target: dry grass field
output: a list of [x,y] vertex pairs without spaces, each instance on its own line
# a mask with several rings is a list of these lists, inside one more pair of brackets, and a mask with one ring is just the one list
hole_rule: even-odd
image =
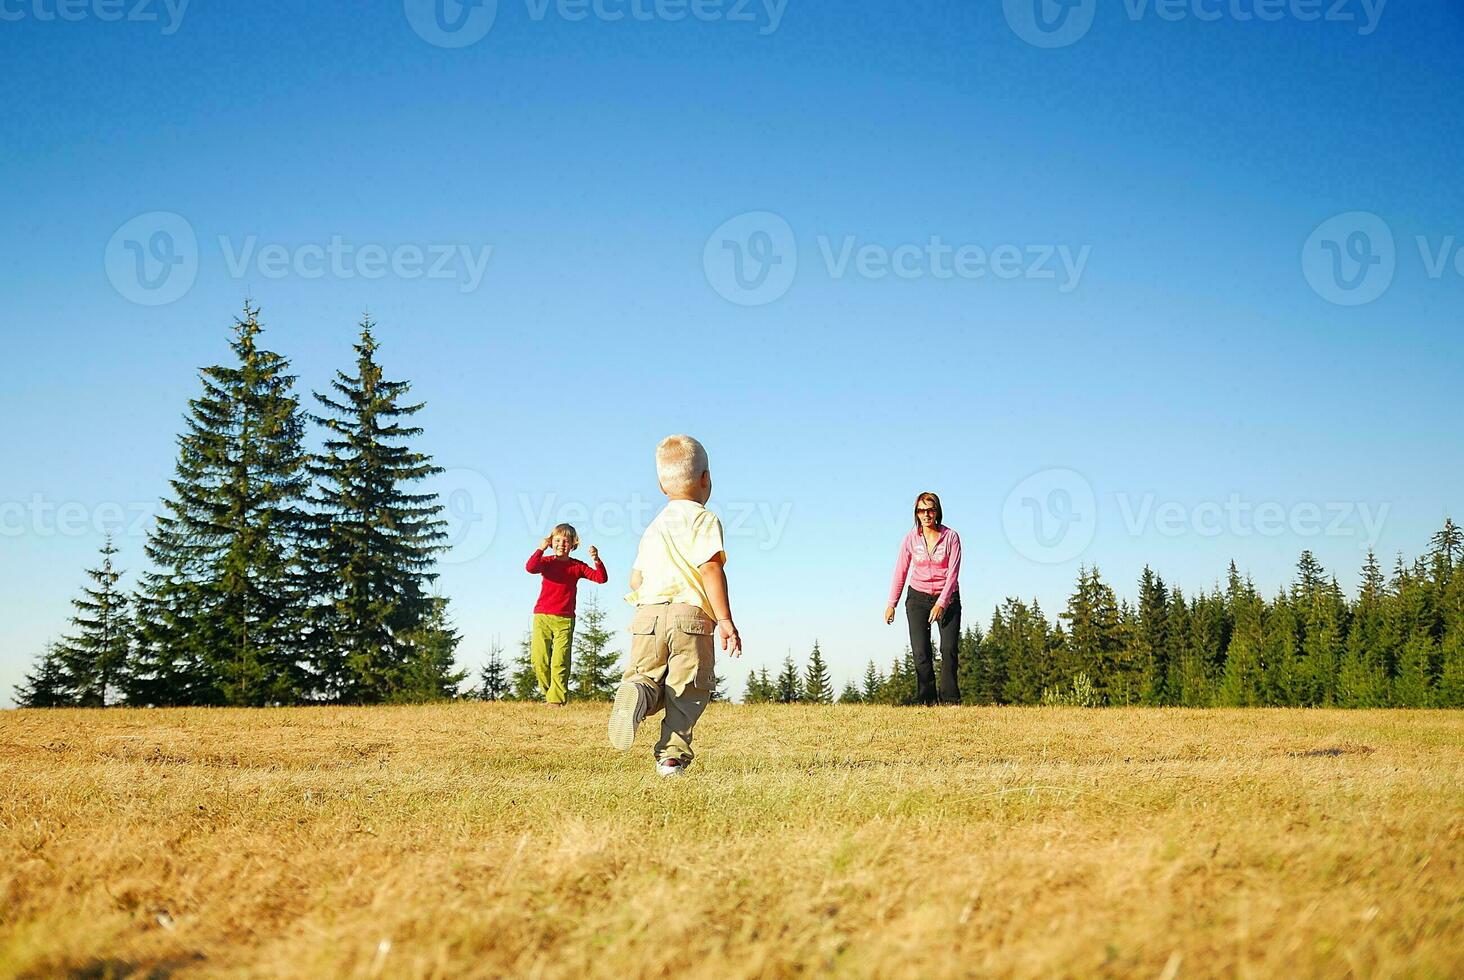
[[649,763],[650,725],[625,756],[603,746],[607,707],[455,704],[414,708],[0,712],[0,974],[27,976],[480,976],[573,977],[846,975],[851,976],[1461,976],[1464,968],[1464,713],[712,707],[698,732],[699,761],[684,780],[659,780]]

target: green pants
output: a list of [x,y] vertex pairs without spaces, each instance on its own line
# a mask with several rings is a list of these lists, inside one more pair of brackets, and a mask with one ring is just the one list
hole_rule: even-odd
[[575,618],[542,614],[534,614],[531,633],[531,659],[539,686],[547,702],[562,704],[566,702],[570,672],[570,658]]

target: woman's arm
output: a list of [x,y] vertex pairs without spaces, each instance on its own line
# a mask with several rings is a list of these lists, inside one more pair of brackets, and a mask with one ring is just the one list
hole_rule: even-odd
[[890,590],[888,606],[892,608],[897,605],[908,575],[911,559],[911,552],[909,546],[909,539],[908,535],[901,542]]
[[933,614],[933,618],[939,618],[938,614],[943,612],[948,605],[952,596],[958,589],[958,583],[961,560],[961,548],[959,536],[953,531],[949,531],[950,539],[948,543],[948,572],[945,584],[938,598]]

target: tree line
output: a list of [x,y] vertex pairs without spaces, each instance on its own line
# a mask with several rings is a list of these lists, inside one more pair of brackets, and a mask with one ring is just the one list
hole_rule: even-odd
[[[364,704],[457,698],[465,674],[454,667],[459,636],[450,622],[447,600],[431,592],[446,537],[439,499],[418,487],[441,469],[408,444],[422,434],[409,420],[425,406],[407,401],[410,383],[385,378],[370,318],[361,323],[353,374],[338,370],[325,393],[312,392],[312,412],[301,406],[287,359],[262,347],[258,309],[247,304],[232,328],[232,362],[200,370],[201,394],[189,401],[170,490],[144,548],[150,566],[128,594],[109,538],[78,599],[68,633],[43,653],[16,693],[24,706]],[[1082,568],[1065,610],[1051,622],[1036,601],[1006,598],[986,625],[966,628],[959,642],[959,677],[965,703],[1194,706],[1464,707],[1464,532],[1447,519],[1423,556],[1386,574],[1370,551],[1356,597],[1347,597],[1309,551],[1301,555],[1295,580],[1268,600],[1231,564],[1224,584],[1188,596],[1145,567],[1135,601],[1119,600],[1096,568]],[[577,623],[571,692],[580,699],[608,700],[619,678],[602,607],[591,597]],[[748,677],[745,702],[832,703],[837,698],[818,642],[803,667],[788,656],[775,676],[765,666]],[[511,665],[496,644],[469,695],[489,700],[540,698],[525,636]],[[912,704],[916,689],[909,651],[883,671],[873,662],[837,695],[840,703]],[[312,426],[319,448],[305,445]]]
[[[1231,562],[1224,584],[1188,596],[1146,567],[1139,580],[1137,601],[1120,600],[1094,567],[1081,569],[1065,610],[1051,622],[1036,601],[1006,598],[993,612],[988,625],[967,627],[959,640],[958,668],[963,704],[1134,705],[1201,707],[1464,707],[1464,531],[1447,519],[1424,556],[1409,564],[1400,555],[1389,576],[1369,550],[1356,597],[1348,598],[1309,551],[1300,555],[1295,580],[1267,600]],[[802,669],[789,654],[775,675],[765,666],[749,674],[744,700],[751,703],[831,703],[835,700],[822,650],[817,643]],[[860,680],[848,682],[837,697],[838,703],[914,704],[916,688],[913,660],[908,650],[884,671],[871,660]]]

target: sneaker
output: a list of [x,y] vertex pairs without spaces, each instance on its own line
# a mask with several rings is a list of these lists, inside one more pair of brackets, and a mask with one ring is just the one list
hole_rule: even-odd
[[658,761],[656,770],[658,775],[664,777],[678,777],[684,775],[690,762],[675,757],[671,757]]
[[636,730],[645,715],[645,697],[640,685],[632,681],[622,681],[617,689],[608,723],[608,736],[611,747],[624,752],[632,747]]

